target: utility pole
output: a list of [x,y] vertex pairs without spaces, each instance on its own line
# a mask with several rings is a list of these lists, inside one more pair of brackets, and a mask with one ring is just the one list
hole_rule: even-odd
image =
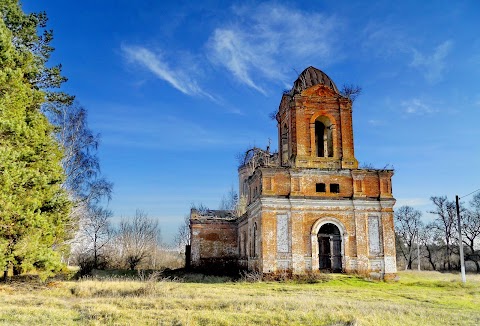
[[462,281],[465,285],[466,282],[465,267],[464,259],[463,244],[462,235],[461,224],[459,208],[459,197],[460,196],[456,195],[456,208],[458,225],[459,241],[460,254],[461,270]]

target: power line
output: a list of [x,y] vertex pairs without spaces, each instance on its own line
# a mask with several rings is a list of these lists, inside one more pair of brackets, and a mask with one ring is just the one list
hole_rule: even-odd
[[476,192],[480,191],[480,188],[476,190],[469,193],[469,194],[459,197],[460,199],[468,196]]

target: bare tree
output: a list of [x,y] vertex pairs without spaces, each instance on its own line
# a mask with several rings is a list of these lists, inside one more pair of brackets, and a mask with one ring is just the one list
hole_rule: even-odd
[[94,268],[98,268],[100,259],[105,259],[105,257],[102,257],[104,248],[110,241],[112,239],[113,233],[110,222],[110,219],[113,215],[112,211],[99,207],[94,206],[90,208],[87,221],[83,231],[89,240],[91,241],[92,246],[91,250],[93,255]]
[[445,269],[445,264],[448,270],[452,270],[452,248],[455,243],[457,233],[456,222],[456,209],[454,201],[448,201],[447,196],[438,197],[434,196],[430,198],[433,203],[435,207],[435,210],[428,212],[436,215],[435,221],[433,222],[432,226],[440,232],[445,243],[445,248],[444,267]]
[[202,215],[206,214],[210,209],[202,203],[197,204],[193,203],[191,203],[191,205],[190,209],[196,211]]
[[129,269],[133,270],[151,254],[154,252],[158,244],[158,238],[160,231],[157,221],[148,218],[147,214],[140,210],[137,210],[134,217],[129,220],[123,219],[120,224],[117,240],[120,246],[121,252],[125,262]]
[[362,90],[362,89],[360,86],[351,84],[344,84],[341,91],[340,92],[343,96],[348,98],[349,99],[353,102],[355,101],[357,97],[361,94]]
[[175,237],[175,242],[178,247],[182,250],[186,247],[184,246],[190,245],[191,241],[190,226],[190,215],[186,215],[177,230],[177,233]]
[[[191,238],[190,229],[190,214],[184,216],[182,223],[178,227],[176,236],[175,237],[175,243],[181,250],[185,249],[185,246],[190,245]],[[201,215],[207,214],[210,209],[202,203],[197,204],[192,202],[190,208],[192,212],[192,210],[196,211]]]
[[220,203],[219,208],[220,210],[224,210],[229,211],[236,214],[238,202],[239,200],[237,192],[231,186],[231,188],[228,193],[223,196]]
[[[55,126],[55,135],[64,152],[62,164],[66,177],[63,186],[69,193],[74,205],[70,213],[71,223],[68,227],[72,240],[68,241],[74,249],[73,253],[78,255],[78,245],[83,248],[82,239],[86,233],[92,230],[83,230],[83,227],[90,224],[92,211],[98,211],[100,202],[104,199],[111,200],[113,184],[105,179],[100,172],[100,165],[97,153],[100,138],[99,134],[94,134],[88,126],[87,119],[87,110],[71,98],[64,100],[56,100],[48,101],[44,108],[46,114]],[[85,259],[91,259],[86,254]],[[95,266],[99,265],[96,259]]]
[[437,270],[437,264],[439,260],[439,255],[441,255],[441,248],[443,244],[439,240],[441,237],[441,235],[437,228],[431,223],[420,228],[419,236],[424,254],[423,257],[427,259],[430,265],[433,270]]
[[[421,220],[422,213],[409,206],[401,206],[395,213],[395,226],[396,232],[400,238],[404,246],[398,246],[406,262],[406,269],[412,269],[412,263],[414,259],[414,253],[415,251],[414,246],[416,241],[418,241],[419,231],[423,224]],[[421,259],[418,256],[417,259]]]
[[466,259],[471,261],[475,264],[477,272],[480,272],[480,254],[479,250],[476,250],[476,246],[480,238],[480,193],[477,193],[470,202],[470,209],[464,211],[461,217],[463,222],[462,233],[464,237],[463,241],[469,250],[466,254]]
[[113,214],[111,211],[97,206],[89,206],[83,216],[84,217],[81,221],[80,230],[77,237],[77,241],[74,245],[74,248],[76,259],[84,271],[88,273],[92,268],[97,269],[106,267],[107,259],[105,251],[107,245],[109,244],[113,237],[114,233],[110,223],[110,219]]
[[85,201],[89,203],[97,204],[101,199],[106,197],[110,200],[113,184],[101,176],[99,160],[97,154],[100,138],[100,134],[94,134],[88,126],[87,117],[87,110],[82,106],[76,102],[70,101],[66,103],[58,102],[51,102],[47,107],[47,114],[52,122],[56,127],[56,136],[58,141],[64,150],[64,156],[62,163],[66,176],[64,186],[72,195],[75,200]]

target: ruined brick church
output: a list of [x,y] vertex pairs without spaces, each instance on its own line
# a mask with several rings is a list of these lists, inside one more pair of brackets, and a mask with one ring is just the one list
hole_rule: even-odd
[[393,278],[396,272],[396,262],[393,211],[394,201],[391,182],[393,170],[359,169],[354,153],[352,121],[352,101],[341,94],[332,80],[323,72],[313,67],[309,67],[301,73],[290,91],[283,94],[276,117],[278,124],[279,153],[274,153],[256,148],[248,151],[239,169],[239,194],[246,204],[241,216],[225,211],[202,211],[192,210],[190,218],[191,240],[190,264],[194,267],[215,267],[230,263],[249,270],[270,273],[286,271],[296,274],[324,271],[354,273],[382,279]]

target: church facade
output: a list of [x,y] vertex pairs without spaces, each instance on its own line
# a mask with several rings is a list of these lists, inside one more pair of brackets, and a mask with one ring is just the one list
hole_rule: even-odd
[[354,153],[352,118],[352,102],[349,98],[342,96],[334,83],[324,72],[310,66],[301,73],[290,91],[283,94],[276,117],[278,124],[279,152],[275,153],[255,148],[247,152],[239,170],[239,194],[246,206],[241,216],[223,211],[192,211],[190,219],[191,239],[190,265],[205,268],[232,264],[250,270],[265,273],[274,273],[286,271],[296,274],[323,271],[353,273],[381,279],[394,278],[396,271],[395,240],[393,218],[392,169],[359,169]]

